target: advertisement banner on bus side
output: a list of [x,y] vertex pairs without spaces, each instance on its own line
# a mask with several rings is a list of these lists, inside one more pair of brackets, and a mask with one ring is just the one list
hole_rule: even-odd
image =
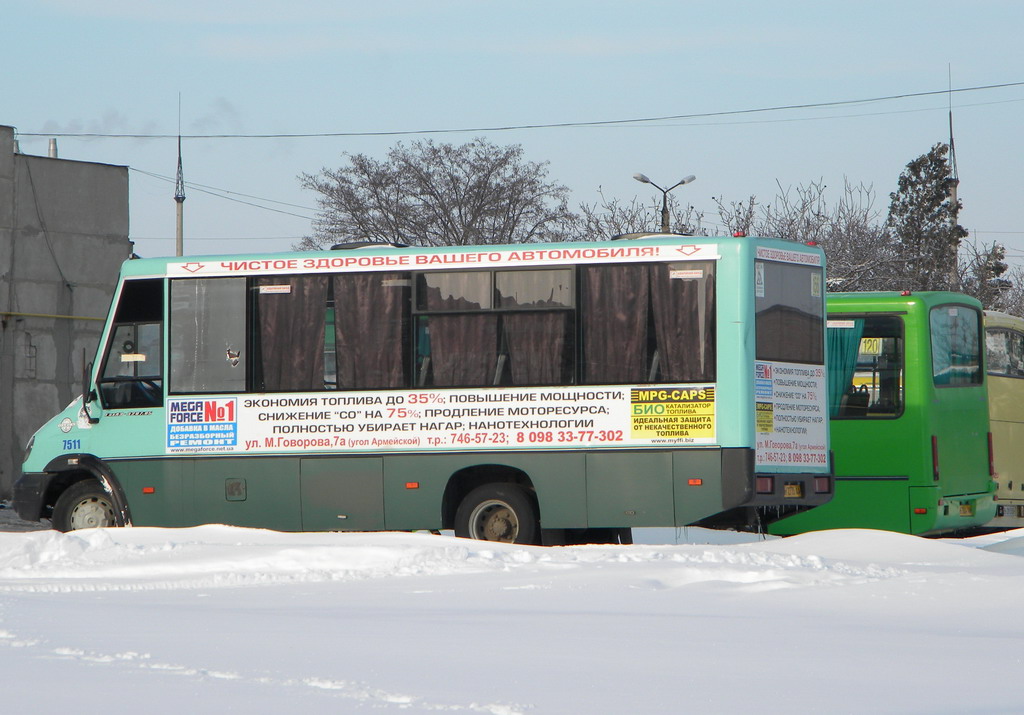
[[399,451],[454,450],[711,445],[716,443],[715,385],[700,385],[545,388],[515,388],[252,395],[213,398],[179,397],[168,400],[167,453],[264,453],[314,450]]
[[[399,271],[443,269],[502,268],[561,265],[583,262],[588,264],[663,261],[674,262],[716,260],[720,258],[717,243],[687,243],[679,245],[632,245],[619,243],[605,246],[541,247],[531,246],[500,250],[496,248],[423,252],[412,248],[381,249],[371,253],[360,251],[336,252],[332,254],[312,253],[305,257],[281,256],[255,259],[205,260],[195,259],[180,263],[169,262],[166,269],[168,277],[197,277],[302,274],[325,272],[364,271]],[[786,251],[795,255],[799,251]]]
[[754,385],[755,391],[756,468],[782,468],[797,471],[813,468],[818,469],[828,466],[828,426],[827,387],[824,366],[758,361],[755,365]]

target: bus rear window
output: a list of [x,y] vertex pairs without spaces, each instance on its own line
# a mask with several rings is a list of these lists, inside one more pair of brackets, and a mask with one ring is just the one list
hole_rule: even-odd
[[933,380],[936,386],[965,386],[982,384],[981,358],[981,316],[978,311],[964,305],[943,305],[930,309],[930,320]]
[[823,271],[821,267],[758,260],[755,264],[755,308],[756,356],[758,360],[811,364],[824,364],[824,346],[822,330],[823,316]]

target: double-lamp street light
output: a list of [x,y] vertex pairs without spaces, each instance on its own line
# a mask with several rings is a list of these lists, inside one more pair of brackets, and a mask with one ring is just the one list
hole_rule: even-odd
[[672,186],[666,189],[659,186],[652,181],[645,175],[641,173],[634,173],[633,178],[642,183],[650,184],[662,192],[663,196],[661,223],[661,233],[670,233],[669,218],[669,213],[667,205],[667,196],[670,191],[680,186],[694,181],[696,177],[693,175],[688,175]]

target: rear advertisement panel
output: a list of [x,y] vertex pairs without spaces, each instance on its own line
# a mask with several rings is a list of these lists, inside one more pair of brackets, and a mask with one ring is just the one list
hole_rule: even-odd
[[762,361],[755,362],[755,402],[756,468],[782,468],[797,471],[828,466],[828,420],[826,376],[824,366]]

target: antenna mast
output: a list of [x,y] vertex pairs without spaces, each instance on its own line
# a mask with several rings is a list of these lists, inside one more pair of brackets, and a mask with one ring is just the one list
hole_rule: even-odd
[[[955,228],[958,222],[958,212],[959,208],[958,197],[958,187],[959,181],[957,168],[953,129],[952,94],[951,65],[948,65],[949,107],[949,144],[950,166],[949,198],[951,211],[952,222]],[[958,262],[959,239],[958,244],[953,251],[952,262],[950,274],[950,290],[960,290],[961,286]]]
[[949,142],[951,172],[950,195],[950,200],[955,210],[958,201],[957,192],[959,181],[956,160],[956,156],[953,131],[952,96],[951,77],[951,67],[948,67],[949,79]]
[[177,164],[176,185],[174,199],[176,203],[176,256],[183,256],[183,205],[185,198],[182,163],[181,142],[181,97],[179,92],[178,123]]

